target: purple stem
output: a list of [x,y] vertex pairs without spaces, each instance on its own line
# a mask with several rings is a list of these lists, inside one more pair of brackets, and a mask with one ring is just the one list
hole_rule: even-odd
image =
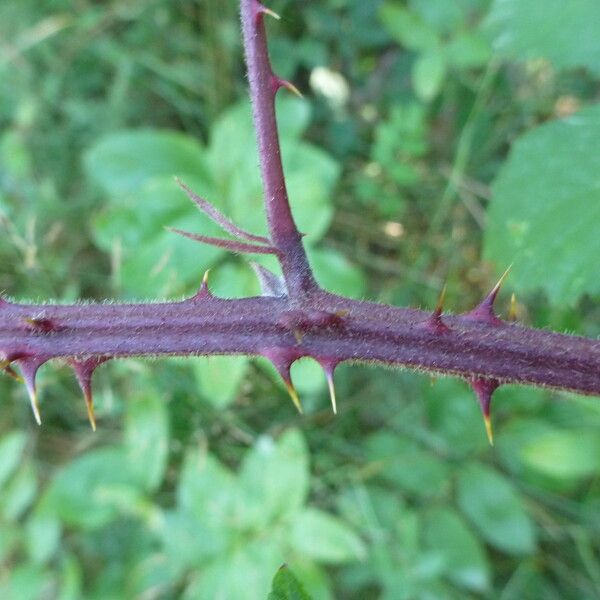
[[[0,348],[5,358],[20,356],[42,356],[47,359],[94,356],[110,357],[227,354],[309,356],[336,364],[343,361],[372,362],[415,368],[419,370],[468,377],[480,377],[600,395],[600,341],[527,328],[513,323],[489,324],[473,320],[468,316],[442,316],[447,329],[432,328],[432,313],[351,300],[323,292],[316,292],[300,311],[286,298],[260,297],[236,300],[219,299],[209,294],[202,299],[171,303],[118,305],[22,305],[6,304],[0,307]],[[55,331],[33,329],[26,320],[34,314],[55,324]],[[327,315],[344,314],[340,319],[327,321]]]
[[267,221],[273,245],[278,249],[283,275],[291,297],[298,300],[306,293],[314,291],[317,287],[302,244],[302,237],[297,228],[291,212],[282,165],[278,131],[275,113],[275,97],[279,88],[285,86],[285,82],[273,74],[267,49],[263,7],[257,0],[241,0],[241,19],[245,54],[259,155],[264,191],[264,198]]

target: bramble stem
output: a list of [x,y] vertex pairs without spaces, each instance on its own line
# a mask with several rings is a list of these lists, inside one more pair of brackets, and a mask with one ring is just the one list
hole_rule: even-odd
[[277,124],[275,113],[275,97],[279,88],[285,85],[272,71],[268,53],[262,6],[257,0],[241,0],[241,16],[244,46],[253,112],[264,191],[265,210],[272,243],[279,251],[278,255],[288,290],[292,299],[298,299],[306,293],[318,289],[310,268],[302,243],[302,237],[297,228],[291,212],[283,170]]
[[[600,395],[600,341],[527,328],[516,324],[486,325],[463,316],[442,315],[449,331],[437,331],[429,327],[431,313],[407,308],[398,308],[347,299],[324,292],[315,292],[302,311],[292,310],[288,299],[268,297],[228,300],[213,297],[174,303],[118,305],[114,304],[62,306],[6,305],[0,309],[0,348],[49,358],[97,355],[108,357],[231,354],[260,355],[274,348],[283,349],[297,357],[308,356],[330,361],[375,362],[452,375],[475,376]],[[56,324],[56,331],[31,330],[24,320],[32,314]],[[323,325],[322,315],[349,311],[340,325]],[[297,342],[297,329],[302,331],[302,340]]]

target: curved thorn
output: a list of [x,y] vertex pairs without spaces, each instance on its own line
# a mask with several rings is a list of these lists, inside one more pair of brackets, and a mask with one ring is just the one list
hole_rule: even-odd
[[25,358],[17,359],[16,362],[18,363],[29,397],[32,411],[37,424],[41,427],[41,420],[39,404],[36,386],[36,375],[39,368],[47,359],[38,357],[31,356]]
[[470,383],[478,399],[482,413],[489,443],[493,446],[493,433],[490,414],[492,395],[499,386],[500,382],[494,379],[487,379],[479,377],[474,377],[470,379]]
[[472,319],[494,325],[501,324],[502,321],[496,316],[494,309],[494,303],[499,292],[513,265],[511,264],[505,271],[496,284],[489,293],[477,307],[465,315]]
[[89,422],[93,431],[96,432],[96,423],[93,399],[92,390],[92,377],[95,370],[99,365],[107,361],[109,357],[95,357],[85,360],[79,360],[75,359],[68,361],[74,371],[77,380],[83,393]]
[[176,228],[166,227],[166,229],[189,239],[229,250],[233,252],[242,253],[269,254],[276,254],[276,249],[271,246],[264,246],[236,241],[190,233]]
[[450,329],[444,322],[442,318],[442,313],[446,295],[447,285],[444,284],[439,297],[435,310],[427,320],[426,325],[427,327],[437,333],[445,333],[450,331]]
[[279,14],[272,10],[259,3],[258,6],[257,10],[259,14],[267,15],[277,20],[280,20],[281,18]]
[[198,291],[192,298],[193,300],[197,300],[209,297],[213,297],[213,295],[209,288],[208,281],[209,283],[209,277],[210,269],[207,269],[204,274],[201,283],[200,287]]
[[327,380],[330,397],[332,408],[333,413],[337,416],[337,411],[336,396],[333,377],[333,373],[326,373],[326,378]]
[[284,379],[285,386],[296,408],[300,414],[303,414],[303,409],[298,395],[296,390],[293,385],[290,379]]
[[275,83],[275,91],[280,90],[278,89],[284,88],[300,98],[303,98],[303,95],[295,85],[289,81],[275,76],[274,85]]
[[265,237],[252,234],[244,230],[239,227],[224,215],[212,204],[195,193],[185,184],[179,178],[175,177],[176,182],[196,205],[203,212],[214,222],[218,225],[225,231],[236,237],[251,241],[269,245],[271,242]]

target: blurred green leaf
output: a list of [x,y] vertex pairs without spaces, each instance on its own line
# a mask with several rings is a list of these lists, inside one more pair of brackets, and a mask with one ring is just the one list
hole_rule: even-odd
[[478,539],[455,511],[449,508],[438,508],[425,515],[424,532],[424,540],[427,547],[432,551],[441,554],[444,573],[457,585],[476,592],[482,592],[488,589],[490,582],[490,570],[485,550]]
[[367,442],[367,453],[369,460],[378,463],[378,470],[381,476],[397,485],[401,489],[422,497],[428,497],[442,494],[447,487],[449,475],[447,468],[444,463],[432,454],[419,448],[417,444],[406,438],[390,432],[381,432],[371,435]]
[[244,356],[213,356],[195,361],[194,368],[202,396],[214,407],[222,409],[226,407],[234,400],[246,373],[250,360]]
[[156,490],[162,482],[167,463],[169,439],[168,424],[168,418],[164,399],[159,397],[157,393],[150,391],[146,395],[128,400],[125,426],[125,443],[130,474],[135,477],[141,487],[150,492]]
[[203,450],[192,448],[186,455],[181,472],[177,494],[178,504],[181,508],[195,516],[201,521],[205,519],[225,527],[239,493],[234,477],[218,460]]
[[523,458],[528,465],[541,472],[552,476],[568,479],[573,479],[591,476],[600,471],[600,440],[597,431],[588,431],[576,430],[570,431],[562,430],[554,430],[535,437],[528,442],[522,451]]
[[4,436],[0,444],[0,486],[4,485],[16,469],[23,454],[27,441],[27,437],[25,433],[21,431],[12,431]]
[[341,520],[314,508],[307,508],[293,516],[290,526],[290,541],[294,549],[301,554],[323,562],[337,564],[364,559],[367,554],[367,550],[361,539]]
[[325,288],[333,293],[344,295],[348,296],[352,298],[360,299],[364,296],[366,288],[366,281],[363,273],[359,267],[351,263],[347,257],[332,249],[323,250],[319,249],[309,249],[308,254],[310,263],[313,268],[315,276],[319,283]]
[[478,529],[483,538],[499,550],[511,554],[529,554],[535,550],[535,533],[534,526],[519,495],[505,478],[489,468],[474,463],[460,468],[457,484],[457,501],[462,511]]
[[292,571],[286,565],[282,565],[278,570],[272,582],[272,588],[267,600],[310,600],[310,598]]
[[2,514],[7,520],[12,521],[19,519],[34,501],[38,488],[37,474],[33,465],[29,463],[25,463],[18,471],[0,495],[0,504],[2,507]]
[[60,546],[61,536],[61,528],[59,520],[55,517],[41,513],[35,513],[32,518],[28,519],[26,526],[26,542],[29,558],[36,564],[43,564],[49,561]]
[[600,136],[600,106],[592,106],[566,119],[545,124],[527,133],[514,144],[510,156],[493,185],[494,200],[489,211],[489,225],[485,234],[485,256],[496,263],[498,269],[514,262],[510,280],[517,290],[528,292],[543,289],[555,304],[574,304],[582,294],[600,295],[600,281],[595,263],[588,257],[600,255],[600,237],[597,232],[600,219],[600,155],[597,151],[597,142]]
[[418,51],[427,51],[439,45],[437,33],[417,14],[404,7],[398,5],[392,2],[387,2],[381,6],[379,13],[380,19],[383,25],[395,40],[411,50]]
[[490,45],[483,36],[476,32],[463,32],[454,37],[449,41],[444,50],[446,58],[452,66],[459,69],[465,69],[485,66],[490,59],[492,53]]
[[412,76],[414,89],[418,98],[425,102],[430,101],[436,97],[444,83],[447,67],[445,58],[443,52],[436,48],[419,56],[413,66]]
[[598,43],[598,24],[600,20],[600,4],[595,0],[572,0],[567,7],[562,0],[495,0],[487,21],[487,28],[494,41],[494,49],[498,54],[520,60],[542,58],[548,58],[559,68],[587,67],[596,74],[600,74],[600,47]]
[[163,130],[144,129],[124,131],[110,134],[99,141],[85,154],[84,162],[88,175],[110,195],[116,200],[124,195],[138,192],[148,181],[158,177],[172,178],[177,176],[184,180],[189,177],[200,178],[204,181],[211,181],[206,161],[205,151],[196,139],[178,132]]
[[197,577],[186,590],[182,597],[186,600],[194,600],[202,598],[218,598],[222,600],[238,600],[242,597],[246,600],[265,600],[269,592],[272,574],[281,562],[281,554],[277,547],[265,540],[261,540],[238,548],[232,553],[207,565],[197,573]]
[[85,454],[68,463],[52,480],[43,500],[44,510],[49,514],[55,514],[66,524],[87,529],[94,529],[105,525],[115,519],[124,512],[114,493],[126,490],[131,494],[129,501],[132,509],[131,501],[139,495],[133,484],[135,480],[129,470],[129,462],[125,453],[121,449],[106,447]]
[[291,429],[283,433],[277,441],[267,436],[260,437],[252,448],[244,457],[239,476],[240,494],[238,500],[240,505],[239,510],[247,524],[253,527],[265,526],[277,518],[292,514],[304,505],[308,492],[309,482],[308,453],[305,442],[299,431]]

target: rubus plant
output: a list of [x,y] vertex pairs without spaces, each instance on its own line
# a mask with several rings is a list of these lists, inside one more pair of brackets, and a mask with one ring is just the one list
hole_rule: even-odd
[[95,429],[91,384],[95,368],[111,359],[135,356],[179,356],[233,354],[262,356],[273,362],[299,411],[302,407],[290,377],[290,366],[300,358],[311,357],[321,364],[328,382],[334,413],[337,407],[333,380],[335,368],[343,361],[376,363],[465,378],[476,392],[491,442],[490,405],[493,393],[504,382],[567,390],[588,395],[600,395],[600,341],[531,328],[497,317],[493,307],[504,276],[478,306],[463,315],[443,313],[443,296],[433,312],[355,300],[327,292],[315,282],[289,203],[282,163],[275,111],[275,96],[282,87],[296,93],[294,85],[274,74],[268,56],[264,18],[279,16],[256,0],[240,0],[242,31],[259,153],[269,237],[264,237],[242,230],[209,203],[180,182],[192,201],[231,237],[217,238],[173,230],[191,239],[244,254],[272,254],[280,261],[281,278],[258,265],[254,266],[262,288],[262,296],[227,300],[211,293],[206,273],[197,294],[182,301],[138,304],[23,304],[0,298],[0,369],[26,383],[36,421],[41,424],[35,381],[39,366],[52,359],[62,359],[71,365],[85,396],[91,425]]

